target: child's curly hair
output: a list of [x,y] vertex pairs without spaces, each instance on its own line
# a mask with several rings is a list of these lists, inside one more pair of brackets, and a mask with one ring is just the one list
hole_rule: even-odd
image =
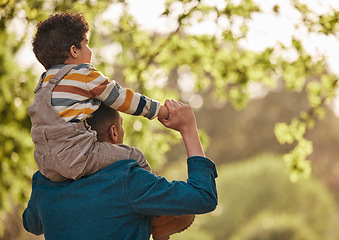
[[84,39],[85,35],[89,30],[89,26],[83,14],[74,12],[68,13],[63,12],[59,12],[55,14],[50,16],[49,18],[38,23],[37,27],[37,31],[33,39],[32,43],[33,47],[33,51],[36,57],[41,64],[47,69],[55,65],[59,64],[63,64],[68,57],[68,53],[72,44],[77,48],[81,48],[80,42]]

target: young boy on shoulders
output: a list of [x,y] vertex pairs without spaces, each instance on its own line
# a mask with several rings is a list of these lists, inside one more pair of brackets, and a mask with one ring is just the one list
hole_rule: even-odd
[[92,52],[88,45],[88,38],[89,26],[83,15],[78,13],[67,13],[59,12],[38,24],[36,34],[33,40],[33,50],[38,60],[47,70],[42,74],[35,91],[35,99],[28,112],[31,118],[32,124],[31,134],[35,147],[35,159],[40,171],[48,178],[54,181],[61,181],[67,179],[76,179],[91,174],[104,168],[121,159],[132,158],[138,161],[141,167],[150,170],[150,166],[139,151],[135,148],[103,145],[96,140],[96,132],[91,130],[86,123],[86,119],[103,104],[122,112],[137,116],[142,116],[152,119],[157,118],[168,118],[168,110],[157,101],[142,95],[123,88],[115,81],[111,81],[100,73],[91,63]]

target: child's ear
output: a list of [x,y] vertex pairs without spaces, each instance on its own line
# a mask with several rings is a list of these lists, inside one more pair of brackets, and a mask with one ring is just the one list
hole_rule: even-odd
[[111,125],[111,126],[109,130],[109,134],[110,142],[114,144],[116,144],[118,140],[118,134],[117,129],[115,125]]
[[70,57],[77,58],[78,56],[77,50],[75,46],[76,45],[72,45],[70,48],[69,52],[70,56]]

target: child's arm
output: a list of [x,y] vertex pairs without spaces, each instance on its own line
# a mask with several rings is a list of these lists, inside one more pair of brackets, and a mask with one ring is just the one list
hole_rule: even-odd
[[158,115],[158,119],[166,119],[166,121],[169,117],[169,112],[167,107],[166,106],[162,106],[161,104]]
[[93,94],[93,97],[102,101],[108,106],[118,111],[131,115],[139,116],[143,116],[150,119],[153,119],[160,115],[162,118],[166,118],[168,116],[168,112],[166,116],[166,109],[160,107],[160,102],[138,93],[135,93],[129,89],[126,89],[120,86],[117,82],[113,80],[109,81],[109,79],[101,74],[99,71],[94,68],[92,68],[90,73],[87,78],[87,86],[91,94]]

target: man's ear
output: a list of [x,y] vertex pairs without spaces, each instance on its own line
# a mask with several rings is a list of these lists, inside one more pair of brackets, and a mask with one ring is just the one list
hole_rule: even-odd
[[111,127],[109,129],[109,134],[110,142],[114,144],[116,144],[118,140],[118,133],[117,129],[115,125],[111,125]]
[[77,49],[75,46],[76,45],[72,45],[70,48],[69,52],[70,56],[70,57],[77,58],[78,58],[78,54]]

